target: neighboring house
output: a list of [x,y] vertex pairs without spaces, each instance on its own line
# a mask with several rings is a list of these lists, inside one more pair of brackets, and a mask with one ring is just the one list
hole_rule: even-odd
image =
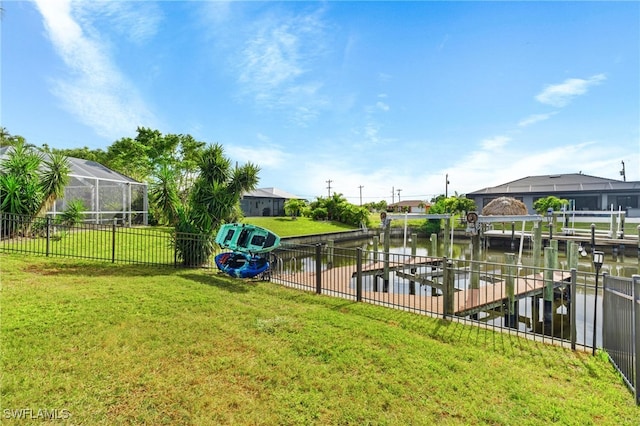
[[252,191],[244,193],[240,203],[243,214],[248,217],[253,216],[285,216],[284,203],[290,199],[302,199],[299,197],[273,187],[268,188],[262,188]]
[[420,200],[406,200],[404,201],[400,201],[396,203],[390,204],[387,207],[387,211],[397,212],[420,213],[427,213],[430,207],[430,204],[424,201]]
[[[70,179],[64,190],[64,197],[57,200],[49,213],[52,216],[63,213],[69,202],[78,199],[83,202],[85,209],[85,220],[98,223],[111,222],[117,218],[120,224],[147,224],[148,218],[148,201],[147,184],[135,180],[110,169],[96,162],[72,157],[68,157],[71,170]],[[5,158],[10,147],[0,147],[0,162]]]
[[566,174],[535,176],[527,177],[497,186],[483,189],[466,194],[467,198],[473,199],[480,210],[492,200],[501,196],[512,197],[523,202],[531,214],[535,212],[532,204],[539,199],[549,196],[553,196],[563,199],[567,199],[575,210],[610,210],[612,205],[616,211],[620,208],[627,213],[627,217],[640,217],[640,181],[627,182],[581,174]]

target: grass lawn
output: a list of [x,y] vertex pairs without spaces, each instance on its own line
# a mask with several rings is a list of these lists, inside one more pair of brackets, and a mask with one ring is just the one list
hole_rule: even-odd
[[552,423],[567,425],[640,425],[640,408],[603,356],[596,357],[501,334],[385,308],[291,290],[272,283],[234,279],[208,271],[109,264],[93,262],[0,254],[1,312],[1,412],[7,424],[14,410],[67,410],[72,424],[257,424],[272,425],[347,424],[544,425]]
[[290,217],[246,217],[243,222],[262,227],[268,229],[281,237],[285,237],[309,235],[343,231],[357,229],[356,227],[333,221],[316,221],[306,217],[300,217],[293,219]]

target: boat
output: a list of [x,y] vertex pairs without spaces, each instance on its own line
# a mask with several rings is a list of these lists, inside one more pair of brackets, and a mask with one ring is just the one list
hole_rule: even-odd
[[252,278],[262,273],[266,272],[269,268],[269,263],[265,257],[239,252],[224,252],[215,256],[214,260],[219,270],[233,277],[240,278]]
[[223,224],[217,234],[215,240],[217,244],[224,248],[234,252],[251,253],[265,253],[273,250],[280,245],[280,237],[267,229],[254,225],[237,223]]

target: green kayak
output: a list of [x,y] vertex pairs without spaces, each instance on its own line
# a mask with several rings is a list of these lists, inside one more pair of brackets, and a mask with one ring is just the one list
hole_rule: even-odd
[[216,243],[222,247],[236,252],[253,253],[262,253],[271,251],[278,247],[280,243],[280,237],[268,230],[254,225],[237,223],[224,224],[219,230],[215,239]]

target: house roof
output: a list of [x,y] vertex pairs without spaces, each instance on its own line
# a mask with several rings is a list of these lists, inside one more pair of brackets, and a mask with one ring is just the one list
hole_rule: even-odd
[[552,193],[586,191],[621,190],[623,191],[634,190],[640,190],[640,181],[627,182],[575,173],[576,174],[566,174],[531,176],[527,177],[493,187],[489,187],[476,191],[468,193],[467,195],[525,193]]
[[271,187],[261,188],[246,192],[243,195],[243,197],[262,198],[292,199],[301,199],[301,197],[291,194],[277,188]]

